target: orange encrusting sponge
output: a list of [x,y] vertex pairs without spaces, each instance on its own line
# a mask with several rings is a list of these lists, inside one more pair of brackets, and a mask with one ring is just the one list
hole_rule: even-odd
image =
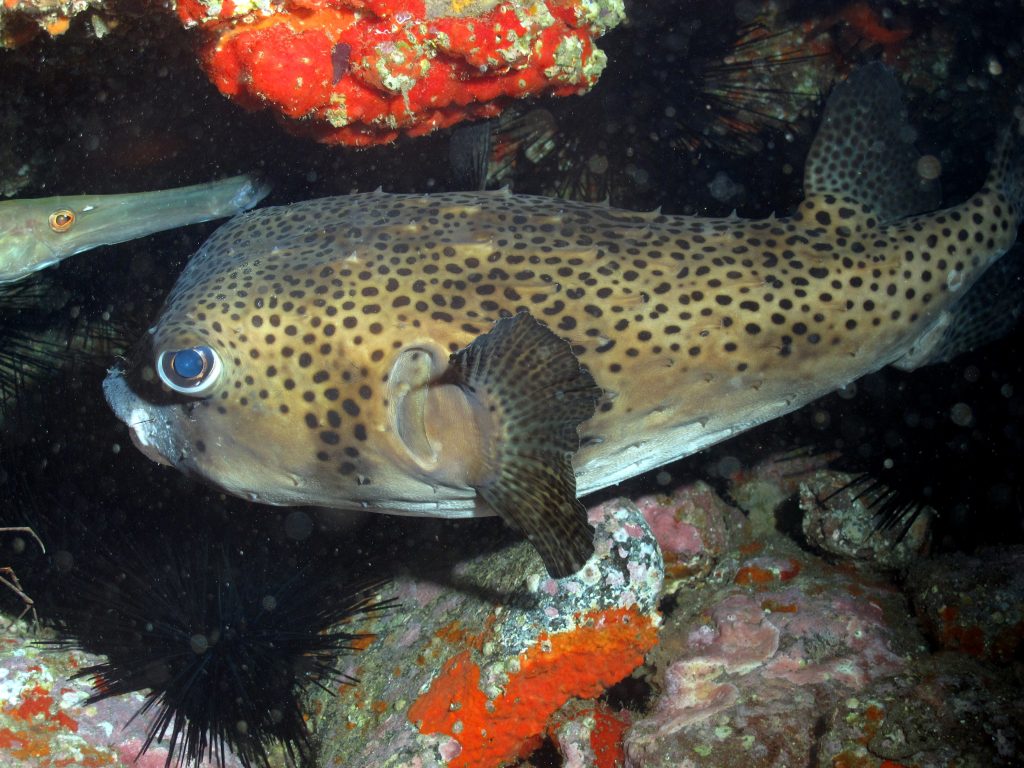
[[[494,116],[512,99],[541,95],[565,96],[585,92],[596,82],[606,61],[593,40],[623,19],[622,0],[518,0],[433,3],[430,10],[419,0],[285,0],[268,6],[250,1],[178,0],[177,13],[186,26],[200,26],[204,37],[198,55],[209,77],[221,92],[249,109],[270,108],[286,120],[288,128],[323,142],[358,146],[391,142],[402,134],[418,136],[463,120]],[[469,7],[482,9],[476,16],[464,15]]]
[[645,653],[657,643],[657,627],[651,618],[641,615],[635,607],[591,612],[580,617],[575,630],[541,635],[535,644],[518,655],[518,667],[513,664],[501,694],[490,701],[480,687],[481,671],[468,649],[449,659],[431,685],[409,708],[409,718],[423,734],[440,733],[454,738],[462,751],[448,763],[453,768],[494,768],[525,755],[538,746],[553,714],[571,698],[593,699],[611,685],[623,679],[642,663]]

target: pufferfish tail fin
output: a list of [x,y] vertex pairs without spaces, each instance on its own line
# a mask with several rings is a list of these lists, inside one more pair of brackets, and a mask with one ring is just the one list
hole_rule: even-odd
[[441,380],[460,386],[486,411],[493,426],[494,437],[485,475],[474,487],[482,501],[494,512],[523,533],[539,553],[551,577],[560,578],[577,572],[594,552],[593,529],[587,522],[586,510],[577,499],[572,457],[579,448],[578,426],[593,416],[601,392],[590,373],[580,365],[569,344],[525,311],[497,321],[493,329],[453,355]]

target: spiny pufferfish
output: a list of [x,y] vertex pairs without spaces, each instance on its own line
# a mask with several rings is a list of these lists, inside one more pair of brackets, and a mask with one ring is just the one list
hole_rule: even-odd
[[948,355],[965,340],[962,295],[1016,240],[1024,190],[1019,129],[1005,131],[985,187],[961,205],[934,212],[937,187],[919,174],[897,83],[886,67],[871,64],[834,90],[805,166],[805,199],[791,217],[754,221],[684,217],[498,192],[401,195],[370,192],[248,212],[218,229],[192,259],[166,301],[159,319],[123,366],[111,370],[104,384],[107,399],[144,453],[255,502],[447,517],[498,514],[529,537],[553,577],[574,573],[594,551],[580,496],[675,460],[782,414],[889,363],[911,368]]

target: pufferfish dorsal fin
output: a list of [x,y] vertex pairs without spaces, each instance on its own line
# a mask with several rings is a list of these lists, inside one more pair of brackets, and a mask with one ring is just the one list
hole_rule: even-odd
[[540,554],[551,577],[560,578],[578,571],[594,552],[593,531],[587,521],[585,508],[577,499],[572,457],[579,448],[578,426],[593,416],[601,392],[590,373],[581,366],[570,345],[525,311],[511,317],[498,320],[493,329],[451,356],[449,366],[440,380],[459,386],[490,412],[495,429],[495,441],[483,479],[474,487],[482,500],[504,520],[523,532]]
[[914,145],[915,133],[909,123],[899,84],[891,70],[879,61],[859,68],[844,82],[835,87],[827,102],[820,127],[810,149],[805,166],[804,183],[805,197],[831,194],[856,201],[874,213],[882,224],[919,213],[934,210],[940,203],[941,193],[937,180],[923,178],[918,169],[920,154]]

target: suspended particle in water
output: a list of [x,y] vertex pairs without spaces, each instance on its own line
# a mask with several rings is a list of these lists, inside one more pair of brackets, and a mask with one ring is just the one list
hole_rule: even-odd
[[941,175],[942,171],[942,165],[940,159],[933,155],[925,155],[918,159],[916,166],[917,173],[922,180],[930,181],[938,179]]
[[962,402],[958,402],[951,408],[950,415],[951,420],[957,425],[963,427],[967,427],[971,425],[973,421],[973,412],[969,405]]

